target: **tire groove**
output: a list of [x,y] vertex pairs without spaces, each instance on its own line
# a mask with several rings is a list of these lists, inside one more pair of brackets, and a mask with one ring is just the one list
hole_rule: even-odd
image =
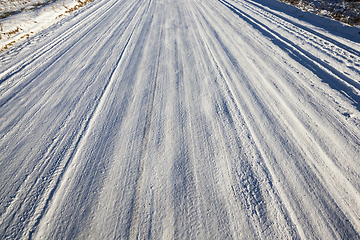
[[120,64],[120,62],[136,28],[137,23],[132,30],[115,65],[115,66],[110,75],[108,81],[104,87],[95,107],[94,107],[82,129],[78,135],[78,139],[74,142],[72,147],[69,148],[73,150],[69,154],[68,158],[65,162],[63,168],[62,168],[54,185],[48,194],[48,196],[45,200],[44,205],[37,218],[35,223],[31,228],[30,233],[28,238],[31,239],[34,233],[36,228],[45,214],[48,207],[52,199],[60,185],[62,178],[66,171],[69,165],[72,160],[76,155],[79,149],[85,140],[91,128],[92,123],[96,117],[96,113],[101,105],[101,103],[106,95],[110,85],[114,81],[113,76]]
[[[333,88],[343,94],[345,97],[350,99],[358,110],[360,110],[360,83],[359,83],[340,72],[333,67],[314,56],[311,53],[304,50],[289,41],[289,40],[272,30],[267,26],[250,16],[241,10],[225,0],[217,0],[221,3],[228,8],[234,13],[245,20],[255,28],[261,31],[262,35],[268,35],[273,39],[273,43],[280,47],[282,49],[298,62],[302,63],[306,67],[317,75],[327,75],[321,79],[326,82]],[[345,93],[344,95],[343,90]]]
[[[74,154],[81,139],[86,133],[87,128],[98,106],[96,103],[92,106],[93,110],[89,115],[85,116],[85,124],[80,127],[80,131],[72,136],[68,141],[72,143],[71,145],[65,148],[61,149],[61,153],[54,153],[54,149],[60,145],[61,139],[58,141],[59,137],[58,135],[62,132],[65,127],[65,121],[71,117],[71,112],[69,112],[65,118],[64,122],[56,132],[55,137],[49,146],[45,148],[44,153],[40,158],[43,159],[48,159],[55,158],[55,161],[45,161],[40,166],[36,165],[33,170],[15,192],[16,195],[6,208],[5,212],[0,216],[0,225],[5,221],[9,223],[13,222],[16,213],[13,209],[21,209],[23,205],[28,203],[19,200],[25,199],[29,199],[29,196],[34,193],[34,188],[40,184],[41,186],[47,184],[42,183],[42,177],[50,178],[53,174],[58,177],[62,175],[61,171],[66,171],[67,161],[71,163],[71,158]],[[110,74],[108,83],[103,88],[102,93],[97,100],[97,104],[99,104],[102,96],[103,96],[111,81],[112,76],[116,70],[125,50],[136,27],[134,27],[119,57],[111,74]],[[112,34],[114,34],[121,29],[123,24],[119,22]],[[43,199],[44,197],[43,192],[37,195]],[[3,229],[4,234],[11,225],[10,225]],[[28,209],[27,214],[34,210]],[[59,156],[65,152],[65,157]],[[50,181],[47,187],[51,185],[53,181]],[[39,175],[35,177],[30,177],[35,174]],[[45,170],[46,170],[45,174],[41,175]],[[49,190],[44,190],[45,194]],[[8,218],[10,214],[13,217]],[[31,182],[31,186],[27,185]],[[53,195],[50,192],[49,196]],[[56,187],[58,184],[55,184],[55,189]],[[131,21],[127,24],[130,25]]]
[[151,125],[155,95],[156,95],[157,79],[158,75],[160,58],[161,48],[161,44],[160,44],[163,33],[163,14],[160,20],[161,22],[159,38],[158,44],[159,44],[157,52],[155,71],[153,83],[151,91],[151,94],[146,121],[144,133],[140,161],[139,174],[134,185],[136,185],[136,190],[134,204],[132,210],[130,224],[130,233],[129,237],[138,239],[138,233],[136,228],[138,224],[139,214],[138,209],[139,211],[139,206],[141,187],[142,186],[143,174],[145,166],[145,159],[148,148],[149,136]]

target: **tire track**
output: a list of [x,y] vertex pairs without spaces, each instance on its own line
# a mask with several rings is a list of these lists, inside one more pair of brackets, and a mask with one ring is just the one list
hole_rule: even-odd
[[[114,1],[105,4],[99,8],[95,9],[94,13],[88,15],[83,19],[72,26],[59,36],[58,36],[49,43],[42,47],[25,59],[1,73],[0,74],[0,91],[2,94],[0,101],[0,107],[2,107],[13,98],[47,69],[56,64],[62,56],[63,56],[72,49],[76,48],[81,41],[90,35],[91,30],[101,24],[104,19],[108,17],[110,12],[117,8],[116,5],[122,5],[123,1],[118,2]],[[10,84],[6,82],[16,78],[18,73],[21,73],[21,79],[28,79],[25,82],[13,81]],[[73,42],[68,43],[66,47],[60,48],[56,47],[60,44],[71,41]],[[139,1],[132,2],[132,7],[139,3]],[[34,66],[39,65],[40,62],[42,66],[40,69]],[[109,7],[103,12],[99,11],[106,7]],[[98,21],[93,21],[94,17],[98,17]],[[94,16],[98,11],[100,16]],[[83,33],[79,38],[78,33]],[[11,89],[11,93],[7,91]],[[50,54],[50,57],[46,56]],[[2,83],[7,83],[6,85]]]
[[[9,143],[21,144],[19,138],[37,137],[36,143],[28,143],[18,147],[8,147],[5,153],[14,158],[0,163],[0,167],[9,164],[0,180],[12,175],[15,180],[6,180],[17,187],[0,187],[0,192],[16,192],[6,211],[15,213],[0,223],[0,236],[4,238],[65,239],[133,239],[152,238],[197,239],[216,238],[271,239],[360,238],[360,199],[357,170],[360,166],[356,161],[359,131],[338,112],[337,105],[323,95],[328,94],[336,100],[356,105],[356,92],[345,99],[320,81],[329,81],[338,92],[342,76],[322,63],[313,53],[291,42],[291,38],[266,25],[266,15],[256,11],[256,7],[231,5],[230,0],[187,0],[183,2],[156,0],[130,2],[124,1],[107,10],[110,15],[100,27],[108,28],[114,31],[93,31],[94,35],[103,32],[106,37],[94,36],[94,42],[108,47],[81,48],[81,43],[64,54],[36,80],[0,109],[15,120],[10,124],[17,128],[3,130],[5,137],[17,136]],[[39,55],[39,59],[24,67],[26,82],[36,73],[26,71],[44,56]],[[75,95],[58,109],[56,93],[63,100]],[[59,77],[51,82],[37,87],[36,83]],[[360,90],[345,82],[348,92]],[[33,166],[31,175],[23,176],[28,166]],[[27,129],[35,132],[40,129],[40,133],[27,136]],[[46,122],[53,122],[41,128],[31,128]],[[85,37],[80,41],[84,45],[92,42]],[[50,72],[60,69],[68,72],[64,74]],[[6,84],[20,75],[20,69]],[[7,109],[19,106],[19,113]],[[30,96],[32,91],[41,91],[34,97]],[[90,56],[95,61],[81,62]],[[56,117],[41,118],[56,112]],[[28,153],[15,155],[24,148]],[[313,82],[321,89],[311,88]],[[65,85],[64,91],[55,90]],[[18,126],[29,122],[29,127]],[[28,163],[35,158],[38,163]]]
[[[360,56],[360,51],[350,46],[348,46],[335,39],[333,39],[307,27],[303,25],[297,23],[288,18],[286,18],[276,13],[277,12],[267,10],[264,6],[251,0],[247,1],[242,1],[241,3],[242,5],[246,5],[248,9],[254,12],[257,12],[264,16],[264,17],[273,19],[277,22],[281,24],[285,24],[291,27],[291,25],[296,28],[305,33],[308,33],[317,37],[334,45],[356,56]],[[256,6],[258,9],[255,9],[252,5]],[[235,2],[240,3],[240,2],[235,1]],[[261,9],[261,11],[257,10]],[[280,21],[278,20],[276,19],[280,19]]]
[[[239,162],[231,163],[231,173],[232,182],[230,186],[239,208],[243,211],[247,211],[248,220],[256,234],[255,238],[262,239],[273,231],[270,227],[274,224],[267,215],[268,207],[262,193],[264,190],[260,185],[257,174],[253,168],[252,164],[246,158],[243,151],[248,151],[245,147],[246,143],[240,144],[246,140],[240,137],[242,134],[237,132],[232,135],[229,130],[225,130],[229,128],[236,130],[240,127],[237,125],[243,125],[250,136],[252,136],[256,148],[260,155],[262,160],[268,165],[267,155],[263,149],[257,137],[257,133],[252,129],[251,120],[246,116],[250,113],[244,109],[242,105],[250,104],[234,92],[234,86],[229,85],[232,81],[226,69],[222,69],[220,64],[213,53],[216,49],[213,44],[209,43],[205,36],[203,38],[203,43],[214,67],[217,71],[218,77],[216,82],[214,82],[218,89],[222,89],[223,96],[218,101],[214,102],[222,135],[225,143],[227,139],[234,139],[237,144]],[[281,185],[277,184],[279,182],[273,169],[268,168],[270,175],[268,180],[271,184],[275,183],[275,191],[279,194],[279,197],[286,208],[284,215],[287,219],[290,233],[293,238],[297,238],[305,236],[296,216],[295,210],[291,207],[290,202],[287,198]],[[219,35],[212,27],[200,10],[199,14],[204,22],[198,29],[211,29],[212,36],[217,40],[220,45],[224,48],[225,44],[220,40]],[[235,58],[229,56],[234,65],[238,62]],[[231,53],[226,49],[222,49],[228,55]],[[230,152],[230,143],[225,144]],[[241,116],[241,120],[236,116]],[[208,35],[204,33],[202,35]],[[294,225],[297,229],[296,231]]]
[[[36,115],[42,110],[53,93],[55,86],[61,89],[68,84],[70,79],[65,82],[56,81],[64,74],[62,71],[57,71],[56,66],[54,71],[48,70],[44,71],[30,79],[27,85],[17,92],[18,93],[22,92],[22,94],[11,101],[11,105],[21,104],[21,101],[25,101],[22,97],[26,92],[31,91],[35,88],[38,92],[27,99],[27,103],[22,105],[23,111],[19,113],[9,106],[3,106],[0,111],[5,116],[11,116],[11,113],[16,113],[15,117],[8,118],[9,122],[5,121],[0,124],[1,129],[0,132],[0,138],[4,138],[15,134],[25,127],[18,123],[29,121],[36,119]],[[127,23],[124,19],[133,17],[134,12],[129,10],[129,11],[120,22],[113,21],[113,22],[106,31],[106,35],[101,37],[101,41],[97,39],[96,44],[88,43],[91,47],[83,58],[82,61],[91,61],[98,56],[100,62],[97,67],[106,66],[111,60],[104,58],[104,53],[99,51],[106,49],[106,45],[110,45],[115,29],[123,31],[121,28],[127,29]],[[89,86],[80,85],[82,92],[78,91],[77,103],[83,97],[80,95],[85,93],[94,86],[94,82],[98,82],[99,78],[99,73],[94,68],[80,69],[86,64],[82,64],[79,68],[71,68],[67,75],[68,78],[75,79],[80,79],[86,75],[89,79]],[[139,1],[130,6],[134,10],[140,3]],[[95,51],[93,45],[98,47]],[[41,92],[45,94],[45,96],[41,96]],[[59,62],[61,58],[60,58],[55,61]],[[62,67],[67,67],[65,63]],[[91,72],[93,76],[89,77]],[[68,119],[69,115],[64,118]],[[71,56],[71,58],[75,58],[75,56]],[[14,87],[19,89],[19,86]],[[11,99],[7,99],[9,102]]]
[[[330,215],[339,217],[340,218],[331,222],[336,226],[336,229],[342,229],[346,226],[341,224],[347,219],[343,213],[336,215],[335,213],[340,211],[338,205],[334,202],[335,198],[338,202],[342,202],[341,206],[343,207],[350,216],[348,215],[354,225],[355,228],[357,219],[356,214],[356,210],[352,214],[351,211],[347,206],[348,203],[344,202],[336,197],[333,199],[325,194],[328,191],[322,188],[323,183],[321,183],[315,180],[317,175],[319,174],[319,169],[314,168],[310,165],[307,167],[301,167],[298,165],[299,168],[303,174],[309,172],[309,179],[312,179],[313,182],[308,182],[307,184],[317,191],[323,193],[322,197],[324,206],[330,213],[332,208],[338,210],[333,210],[334,212]],[[307,158],[312,159],[311,155],[312,156],[321,156],[320,159],[323,159],[331,169],[338,173],[336,174],[339,178],[340,182],[345,183],[349,189],[344,192],[341,190],[342,195],[346,195],[348,200],[352,203],[356,202],[357,196],[357,192],[345,178],[340,172],[339,176],[339,170],[334,166],[332,162],[318,145],[316,145],[316,141],[312,138],[310,133],[304,128],[299,132],[305,132],[305,136],[306,135],[310,137],[310,142],[317,147],[315,147],[317,153],[311,152],[306,152]],[[220,35],[216,32],[208,22],[208,27],[212,33],[219,42],[219,44],[224,50],[227,54],[232,64],[234,64],[235,69],[241,69],[240,65],[237,62],[236,58],[226,49],[225,45],[218,36]],[[265,112],[272,113],[267,117],[269,122],[274,121],[271,119],[281,119],[282,117],[283,111],[279,111],[275,109],[270,109]],[[353,236],[353,237],[357,235],[355,229],[351,225],[347,225],[346,230],[342,231],[343,237],[347,238],[348,237]],[[251,103],[244,99],[243,100],[235,101],[237,106],[242,109],[240,102],[245,102],[245,106],[251,106]],[[257,99],[255,93],[260,91],[255,89],[248,84],[247,88],[251,89],[251,95],[253,95],[253,98]],[[292,121],[298,121],[296,117],[293,114],[290,109],[285,108],[287,113],[291,116]],[[262,102],[267,102],[267,100],[261,100],[257,100],[261,107],[260,108],[265,110],[269,107],[262,105]],[[329,187],[333,185],[332,180],[325,177],[325,181]],[[240,109],[240,116],[246,116],[246,112],[251,113],[249,110],[245,111]],[[260,150],[262,148],[261,143],[258,139],[254,141],[259,143],[255,145],[257,145]],[[233,93],[233,98],[236,99],[234,96],[241,99],[240,94]],[[328,174],[322,171],[324,170],[320,170],[320,175],[325,176]],[[298,122],[299,123],[291,124],[294,126],[302,126],[302,124]],[[316,160],[314,163],[316,165],[324,165]],[[291,215],[295,216],[295,210],[290,210]],[[272,88],[268,83],[265,89],[270,89]],[[306,169],[312,168],[313,175]],[[296,132],[292,131],[292,136],[297,136]],[[300,231],[300,236],[305,236],[304,232]],[[261,93],[259,92],[260,96],[264,95],[268,95],[264,92]],[[253,127],[249,124],[246,124],[250,130]],[[270,116],[274,113],[278,114],[280,116]],[[346,193],[351,192],[355,194],[351,196]],[[266,82],[265,78],[262,76],[264,84]],[[284,192],[280,187],[279,192]],[[231,82],[230,78],[225,82]],[[226,90],[226,92],[234,92],[230,90]],[[267,166],[271,169],[271,165],[267,164]],[[299,147],[303,144],[297,143]],[[289,203],[287,208],[291,209]],[[283,122],[281,125],[287,126]],[[281,193],[281,198],[285,197]],[[278,102],[283,102],[282,100],[278,100]],[[274,173],[270,175],[275,177]],[[274,133],[275,136],[280,134]],[[337,189],[340,189],[342,188],[338,186]],[[255,70],[257,66],[253,66]],[[271,124],[275,126],[275,122]],[[271,97],[268,96],[268,99],[271,99]],[[288,203],[288,200],[283,201]],[[308,150],[304,148],[305,152]],[[301,225],[295,224],[299,227]],[[223,108],[226,110],[228,107]],[[225,76],[225,73],[221,75]],[[228,102],[234,102],[229,100]],[[251,134],[255,136],[255,133]],[[274,170],[270,170],[271,173]],[[276,180],[271,182],[277,182]],[[264,98],[263,96],[259,98]],[[330,200],[323,200],[328,199]],[[260,151],[263,152],[263,150]]]
[[[315,48],[311,51],[319,51],[318,56],[320,52],[324,59],[320,59],[320,56],[318,57],[320,61],[328,63],[328,60],[336,60],[338,64],[338,67],[342,67],[342,65],[346,64],[346,70],[350,72],[354,72],[356,76],[351,77],[354,78],[359,77],[360,69],[360,52],[335,40],[330,39],[325,36],[301,25],[285,19],[277,14],[268,12],[260,5],[253,2],[250,4],[246,2],[242,2],[241,6],[258,16],[263,20],[267,20],[271,24],[278,26],[277,32],[281,29],[296,41],[304,44],[311,45],[312,48]],[[349,72],[345,74],[350,75]],[[309,51],[310,50],[303,50],[309,52]]]
[[[35,209],[31,209],[33,218],[26,221],[30,224],[23,229],[23,234],[22,238],[31,238],[34,230],[36,228],[49,205],[56,190],[57,189],[68,166],[82,142],[88,131],[91,124],[94,120],[96,113],[101,106],[110,84],[115,80],[111,78],[118,67],[126,48],[129,43],[138,23],[133,28],[119,56],[114,68],[110,74],[108,82],[105,84],[97,101],[94,102],[93,108],[88,110],[88,115],[84,118],[84,122],[78,131],[77,135],[70,139],[71,145],[67,147],[68,149],[63,157],[55,155],[58,159],[54,162],[49,160],[54,157],[54,153],[60,141],[53,141],[53,144],[47,148],[47,152],[43,157],[43,159],[48,159],[52,165],[51,169],[46,171],[46,176],[52,178],[48,185],[41,194],[41,198],[37,204]],[[10,212],[14,212],[12,215],[15,216],[15,212],[15,208],[19,210],[25,202],[22,202],[22,199],[27,199],[29,194],[34,194],[33,189],[41,183],[42,179],[35,177],[35,180],[30,174],[20,188],[17,195],[9,206],[6,211],[1,217],[0,224],[9,216]],[[43,172],[45,168],[48,168],[46,160],[46,164],[42,165],[37,165],[36,168],[41,167],[38,169],[34,169],[33,173],[35,174]],[[112,34],[118,35],[116,32],[121,30],[122,23],[120,20],[117,27],[115,27]],[[3,229],[6,233],[11,226],[10,223],[7,227]],[[58,133],[62,132],[65,125],[58,129]],[[32,183],[29,189],[28,181],[32,181]],[[25,196],[20,196],[22,195],[25,190],[27,192]],[[71,118],[69,115],[66,119]],[[127,24],[131,24],[130,20]],[[12,221],[13,217],[9,220]],[[135,11],[134,16],[137,11]]]
[[159,66],[161,50],[161,42],[163,34],[163,14],[160,18],[160,32],[158,41],[158,45],[155,70],[152,88],[151,91],[150,99],[148,107],[148,110],[142,143],[141,154],[139,166],[139,173],[138,177],[135,181],[136,190],[134,204],[133,202],[133,207],[131,215],[130,226],[130,233],[129,237],[132,239],[138,239],[138,231],[137,226],[138,228],[139,214],[139,204],[141,191],[141,187],[143,183],[143,174],[145,166],[145,159],[147,154],[148,148],[149,136],[154,105],[154,101],[156,92],[158,74],[159,70]]
[[354,106],[360,111],[360,84],[354,80],[346,76],[342,73],[333,67],[329,64],[324,62],[306,51],[295,45],[290,41],[252,17],[230,3],[225,0],[219,0],[219,2],[223,4],[227,7],[233,12],[241,18],[245,20],[256,29],[257,29],[265,35],[263,36],[268,36],[273,39],[273,43],[277,45],[286,52],[298,62],[302,64],[321,78],[324,82],[328,83],[331,87],[340,92],[345,92],[344,96],[354,102]]
[[[134,81],[133,77],[136,73],[139,65],[132,62],[141,59],[144,40],[148,37],[149,29],[152,19],[149,9],[150,4],[147,2],[141,4],[143,10],[137,15],[137,22],[133,29],[133,36],[128,44],[130,49],[126,51],[126,57],[124,61],[121,60],[121,68],[118,67],[113,76],[112,86],[109,86],[109,94],[104,100],[99,107],[99,112],[94,115],[99,116],[99,121],[94,118],[87,132],[87,136],[82,141],[82,145],[78,149],[73,161],[76,165],[67,171],[65,179],[69,179],[69,183],[64,182],[60,187],[52,204],[51,211],[47,212],[46,217],[42,223],[36,236],[46,235],[50,236],[50,231],[54,233],[61,238],[68,236],[81,236],[81,231],[89,226],[84,225],[92,220],[92,204],[96,204],[98,193],[93,193],[94,188],[101,192],[103,182],[107,181],[106,176],[112,163],[108,157],[113,154],[112,141],[117,141],[116,137],[117,131],[126,119],[126,115],[129,111],[134,85]],[[74,211],[80,214],[86,219],[61,214],[61,208],[69,209]],[[64,231],[57,224],[58,221],[71,221],[71,228]],[[101,172],[104,177],[97,176],[97,171],[96,166],[99,160],[103,163],[105,172]],[[115,226],[112,230],[116,237],[118,225]],[[79,202],[86,204],[86,209],[83,205],[74,206]],[[58,214],[62,216],[58,219],[54,219]],[[64,202],[63,195],[69,198]],[[110,137],[104,139],[104,134]],[[77,196],[79,191],[82,195]],[[118,93],[121,97],[117,97]],[[82,161],[85,157],[86,161]]]
[[[101,23],[101,21],[96,21],[94,22],[92,18],[95,17],[91,14],[84,16],[84,18],[77,22],[73,25],[65,32],[59,36],[57,36],[55,41],[52,39],[51,43],[40,48],[15,65],[8,69],[6,69],[0,73],[0,84],[14,75],[18,73],[27,66],[35,60],[33,59],[37,59],[52,50],[56,45],[69,39],[74,36],[76,32],[89,22],[92,22],[92,25],[87,28],[90,29]],[[93,14],[99,12],[100,15],[98,19],[103,19],[106,15],[112,8],[112,7],[118,3],[117,1],[112,1],[104,4],[100,7],[94,10]],[[104,7],[109,7],[102,13],[100,12]],[[85,36],[81,36],[82,39]],[[89,31],[85,31],[86,33]]]
[[29,239],[31,239],[35,229],[39,224],[47,209],[53,197],[61,182],[63,176],[72,160],[76,155],[78,149],[83,147],[85,141],[86,141],[88,133],[92,126],[96,120],[97,112],[99,112],[103,102],[106,97],[108,93],[109,86],[111,85],[114,80],[112,77],[114,73],[117,69],[125,51],[130,41],[136,27],[136,25],[132,30],[116,63],[116,65],[112,72],[111,72],[109,80],[106,84],[100,95],[99,99],[95,105],[94,109],[93,109],[78,136],[78,138],[70,149],[73,149],[69,156],[67,161],[65,157],[65,162],[62,168],[61,165],[57,170],[59,174],[57,178],[55,178],[55,182],[53,186],[49,187],[49,193],[44,198],[45,203],[39,205],[43,205],[42,210],[36,211],[40,213],[34,215],[40,215],[36,219],[35,224],[29,229],[33,229],[30,232]]

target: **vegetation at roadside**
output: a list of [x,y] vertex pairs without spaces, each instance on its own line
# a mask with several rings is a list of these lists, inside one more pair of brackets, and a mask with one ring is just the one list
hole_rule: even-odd
[[326,0],[328,1],[320,0],[278,0],[290,4],[302,9],[302,10],[311,12],[320,15],[328,17],[346,23],[350,25],[360,25],[360,0]]
[[[38,9],[45,6],[49,5],[58,1],[59,0],[39,0],[41,1],[33,0],[0,0],[0,19],[3,19],[9,16],[25,11],[29,11]],[[88,3],[94,1],[92,0],[77,0],[77,4],[73,7],[67,10],[65,13],[69,13],[87,4]],[[66,6],[63,7],[67,8]]]
[[52,3],[56,2],[57,0],[34,1],[29,0],[0,0],[0,19],[3,19],[7,17],[21,12],[24,11],[34,10],[43,7]]

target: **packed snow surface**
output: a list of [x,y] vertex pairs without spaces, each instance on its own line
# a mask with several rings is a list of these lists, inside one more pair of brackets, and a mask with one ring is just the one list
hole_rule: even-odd
[[90,6],[0,53],[0,239],[345,239],[360,239],[360,58],[359,29],[301,11],[282,3],[265,0],[182,0],[110,0],[95,2]]

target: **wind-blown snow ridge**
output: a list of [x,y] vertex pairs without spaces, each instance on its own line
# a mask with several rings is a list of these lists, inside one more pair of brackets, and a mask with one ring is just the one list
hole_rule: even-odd
[[92,6],[14,47],[0,53],[0,202],[0,239],[192,239],[360,239],[360,86],[360,42],[334,27],[338,24],[321,18],[315,23],[303,20],[284,4],[259,0],[244,1],[222,0],[186,0],[182,2],[171,0],[139,1],[112,0],[104,2],[94,2]]

